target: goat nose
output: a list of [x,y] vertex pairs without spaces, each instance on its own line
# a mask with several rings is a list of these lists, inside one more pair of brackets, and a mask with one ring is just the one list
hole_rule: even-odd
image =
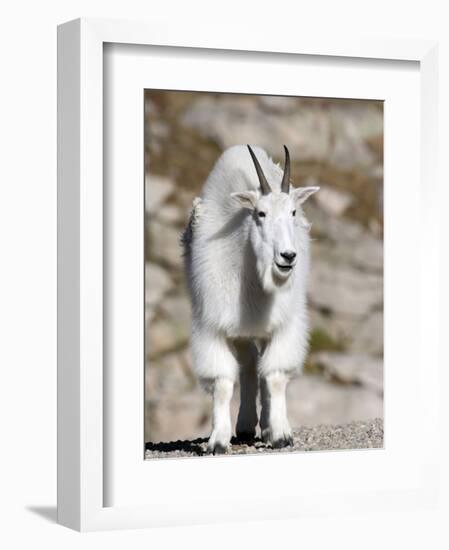
[[296,253],[293,251],[285,251],[280,254],[285,260],[286,260],[291,263],[295,258],[296,257]]

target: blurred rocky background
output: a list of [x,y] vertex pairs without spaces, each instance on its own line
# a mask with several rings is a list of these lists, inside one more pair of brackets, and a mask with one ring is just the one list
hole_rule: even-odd
[[[145,96],[145,158],[146,220],[145,224],[146,302],[145,439],[152,442],[191,439],[207,436],[210,428],[211,398],[198,386],[192,373],[189,349],[190,308],[183,274],[180,239],[192,202],[221,152],[232,144],[259,144],[276,160],[282,162],[282,144],[288,144],[292,159],[292,180],[295,185],[319,185],[322,189],[305,204],[305,212],[312,225],[312,257],[308,297],[311,321],[311,344],[303,375],[291,382],[288,392],[289,419],[293,427],[337,424],[383,417],[383,103],[376,101],[278,97],[147,90]],[[234,420],[239,406],[237,387],[232,406]]]

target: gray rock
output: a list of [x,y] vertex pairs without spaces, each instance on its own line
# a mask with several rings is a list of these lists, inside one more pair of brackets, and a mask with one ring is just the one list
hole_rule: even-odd
[[172,362],[169,366],[173,366],[173,362],[176,354],[172,352],[182,352],[189,342],[191,320],[190,307],[187,296],[167,296],[161,300],[158,306],[158,316],[156,320],[147,325],[147,354],[150,359],[156,357],[160,360],[166,361],[166,354],[172,354]]
[[259,96],[258,99],[261,109],[267,112],[277,113],[282,115],[294,113],[298,107],[299,101],[295,98],[280,96]]
[[364,316],[381,305],[383,301],[383,278],[377,274],[361,272],[344,263],[336,263],[324,255],[318,255],[314,252],[310,272],[308,294],[311,306],[332,313],[355,316]]
[[181,269],[182,265],[182,248],[180,242],[180,231],[170,226],[162,224],[155,220],[151,220],[146,225],[148,242],[147,249],[147,253],[150,260],[161,265],[171,268]]
[[172,281],[168,272],[158,265],[151,262],[146,262],[145,267],[145,310],[147,321],[151,320],[154,316],[155,309],[167,292],[169,292],[173,285]]
[[320,191],[316,194],[315,199],[319,207],[325,212],[330,215],[337,216],[341,216],[347,209],[351,205],[353,198],[351,194],[320,183]]
[[164,139],[168,137],[170,133],[170,129],[169,125],[165,122],[161,120],[155,120],[149,126],[148,130],[152,135],[153,139],[159,140]]
[[382,225],[377,219],[373,218],[372,217],[369,221],[369,228],[371,233],[376,239],[380,240],[382,237],[382,232],[383,230]]
[[186,294],[183,295],[168,296],[161,304],[161,311],[167,319],[177,325],[186,327],[188,332],[191,320],[191,310],[189,301]]
[[383,326],[383,320],[384,316],[383,311],[375,311],[356,324],[352,333],[349,347],[349,351],[357,353],[366,353],[377,357],[382,356],[384,347]]
[[382,393],[383,389],[383,361],[365,354],[353,354],[333,352],[320,352],[312,355],[310,359],[312,363],[323,369],[325,375],[328,379],[337,381],[346,384],[357,384],[377,392]]
[[146,408],[145,413],[145,436],[147,441],[162,441],[174,438],[189,438],[196,433],[195,437],[206,435],[209,429],[210,409],[210,398],[197,384],[190,367],[190,356],[188,351],[169,352],[163,356],[147,362],[145,381]]
[[172,399],[185,392],[191,391],[195,389],[196,383],[190,368],[190,358],[187,351],[177,352],[169,352],[156,360],[150,361],[150,365],[146,372],[145,380],[146,394],[149,399],[156,400],[165,400],[165,397]]
[[[223,150],[233,144],[253,141],[247,139],[253,130],[253,120],[259,111],[255,103],[247,101],[243,98],[236,98],[230,99],[207,96],[203,96],[196,100],[185,113],[182,119],[182,123],[186,126],[195,129],[203,136],[211,139],[220,145]],[[239,132],[241,137],[238,139]]]
[[146,212],[151,215],[155,214],[161,206],[174,191],[174,183],[169,178],[153,174],[146,174],[145,179],[145,204]]
[[[277,110],[265,110],[257,104],[244,98],[224,98],[202,97],[196,101],[186,112],[183,118],[183,124],[196,130],[204,137],[212,139],[223,149],[238,143],[255,143],[263,147],[271,154],[277,156],[281,154],[280,144],[288,143],[292,151],[295,150],[295,159],[324,159],[329,149],[330,131],[330,123],[327,115],[317,108],[302,108],[297,103],[295,98],[288,98],[264,100],[271,102],[272,108],[276,102],[278,108],[282,103],[282,114]],[[293,106],[290,110],[288,103]]]
[[316,237],[311,250],[319,256],[326,256],[335,263],[348,264],[361,270],[383,273],[383,242],[356,222],[330,215],[311,202],[306,205],[306,214],[308,219],[313,221],[312,227]]
[[366,143],[368,139],[383,134],[383,113],[374,105],[369,106],[365,103],[347,102],[340,102],[331,106],[329,110],[332,139],[332,144],[329,153],[329,162],[341,168],[347,169],[355,166],[364,167],[374,164],[377,159]]
[[322,109],[318,104],[300,102],[295,98],[269,97],[259,98],[258,103],[242,97],[216,97],[204,96],[196,100],[186,111],[182,120],[183,124],[198,131],[202,136],[213,140],[223,149],[238,143],[256,143],[266,149],[270,154],[278,156],[281,143],[288,143],[297,160],[329,162],[346,169],[359,166],[364,167],[373,165],[376,159],[366,142],[368,138],[382,134],[383,117],[381,112],[377,107],[367,108],[366,104],[362,104],[339,102],[328,109]]
[[157,105],[148,97],[146,97],[144,103],[145,107],[145,116],[148,117],[153,116],[153,117],[157,115],[158,111]]
[[371,418],[383,417],[383,397],[371,388],[362,386],[339,384],[325,379],[321,376],[309,375],[303,375],[290,383],[287,392],[288,415],[291,424],[297,426],[301,425],[336,424],[367,420]]
[[204,437],[208,435],[210,427],[209,417],[208,412],[210,407],[205,402],[205,397],[201,394],[202,390],[198,387],[193,390],[183,391],[169,399],[161,399],[157,402],[153,402],[150,398],[146,403],[145,428],[145,435],[146,441],[166,441],[174,439],[192,438],[192,433],[199,434],[195,437]]
[[382,357],[384,345],[383,338],[383,311],[375,311],[370,313],[366,316],[362,317],[338,313],[333,315],[326,314],[311,306],[309,310],[310,326],[314,329],[318,329],[330,336],[333,340],[341,345],[343,349],[349,353],[366,354],[377,358]]
[[312,330],[316,329],[328,335],[332,340],[340,345],[342,349],[348,349],[349,344],[352,342],[354,333],[357,326],[360,322],[360,317],[356,317],[351,315],[346,315],[339,313],[329,314],[328,311],[324,312],[309,304],[309,310],[310,326]]
[[186,223],[186,215],[178,205],[170,204],[165,204],[160,206],[156,213],[156,219],[165,225],[181,226]]
[[384,175],[384,171],[383,166],[382,164],[376,164],[371,167],[368,171],[369,176],[380,181],[380,183],[382,183]]
[[187,345],[189,334],[188,327],[182,324],[177,324],[165,319],[157,319],[150,323],[146,331],[146,352],[149,360],[158,359],[165,354],[167,354],[182,349]]

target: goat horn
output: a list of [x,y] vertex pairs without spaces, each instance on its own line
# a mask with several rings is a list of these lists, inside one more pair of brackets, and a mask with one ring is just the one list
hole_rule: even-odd
[[290,157],[288,149],[284,144],[285,155],[285,159],[284,172],[282,181],[281,186],[281,191],[288,194],[289,193],[290,185]]
[[252,158],[258,177],[262,193],[264,196],[272,192],[271,188],[267,181],[260,165],[253,151],[249,145],[247,145],[248,148]]

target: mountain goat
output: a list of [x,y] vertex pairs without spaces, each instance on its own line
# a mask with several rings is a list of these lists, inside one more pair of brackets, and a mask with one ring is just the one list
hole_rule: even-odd
[[208,444],[208,451],[223,454],[229,447],[232,433],[230,407],[234,384],[240,378],[240,406],[235,433],[240,440],[250,440],[255,437],[258,422],[257,399],[259,384],[261,396],[260,426],[262,439],[274,448],[280,448],[293,443],[286,409],[286,387],[291,374],[301,369],[307,347],[308,329],[306,306],[306,283],[309,260],[309,226],[300,205],[319,187],[293,188],[290,184],[290,158],[286,146],[284,171],[269,158],[262,148],[239,145],[226,150],[218,160],[203,187],[201,197],[195,199],[189,223],[183,235],[185,266],[192,305],[192,322],[191,345],[194,371],[199,379],[213,394],[213,427]]

